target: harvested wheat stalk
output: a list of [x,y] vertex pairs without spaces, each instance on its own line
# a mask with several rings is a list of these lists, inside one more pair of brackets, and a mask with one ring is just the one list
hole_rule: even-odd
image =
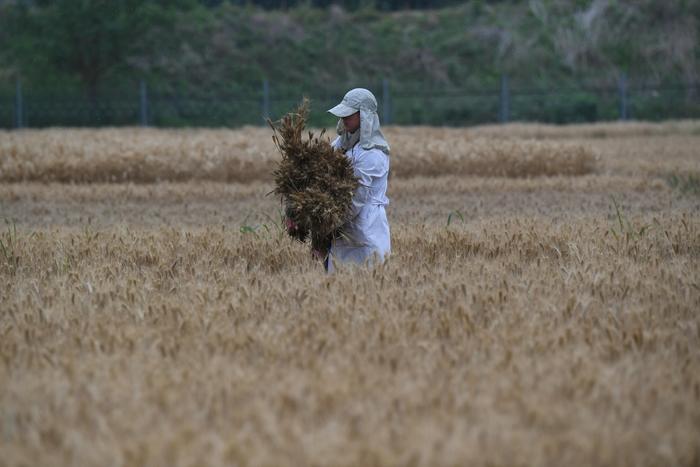
[[306,140],[303,135],[309,110],[309,101],[305,98],[295,112],[290,112],[277,122],[268,121],[273,131],[272,139],[283,157],[273,173],[275,181],[274,193],[281,196],[285,215],[285,224],[288,234],[302,242],[311,237],[311,248],[325,256],[329,250],[332,239],[342,234],[341,228],[347,221],[351,214],[353,194],[358,184],[350,160],[340,151],[333,148],[328,138],[324,138],[325,129],[317,137],[310,131]]

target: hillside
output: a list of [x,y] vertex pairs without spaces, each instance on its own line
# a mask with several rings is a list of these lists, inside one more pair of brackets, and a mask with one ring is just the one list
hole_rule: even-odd
[[[665,113],[664,105],[689,110],[673,117],[694,117],[699,65],[698,31],[700,1],[595,1],[532,0],[528,2],[472,1],[459,6],[435,10],[381,12],[371,7],[349,12],[336,5],[325,9],[305,7],[273,11],[223,4],[208,9],[202,6],[163,11],[140,29],[126,30],[130,35],[119,49],[113,32],[121,23],[104,23],[111,37],[97,27],[76,46],[79,59],[92,42],[99,75],[50,58],[57,51],[43,45],[50,37],[34,42],[21,35],[32,27],[5,33],[5,40],[17,46],[14,54],[4,53],[5,77],[19,71],[28,89],[83,93],[87,90],[104,100],[135,95],[141,78],[147,83],[152,96],[164,98],[160,114],[180,114],[182,123],[207,106],[216,115],[219,102],[259,111],[263,80],[268,80],[273,116],[287,109],[304,93],[324,103],[333,101],[348,87],[362,85],[379,92],[385,79],[394,98],[404,100],[394,120],[417,124],[441,110],[445,120],[487,121],[496,111],[501,75],[509,75],[511,89],[528,93],[521,107],[542,108],[543,116],[523,114],[522,119],[577,120],[572,114],[585,114],[583,120],[608,119],[617,111],[616,90],[620,76],[626,75],[631,88],[663,87],[676,93],[653,102],[638,102],[642,119]],[[63,44],[58,57],[71,56],[69,34],[60,31],[73,9],[51,15],[38,8],[21,18],[30,25],[42,18],[44,27],[33,30],[55,35],[55,42]],[[560,109],[550,109],[537,97],[565,90]],[[467,92],[471,100],[459,106],[472,108],[469,114],[455,114],[449,103]],[[583,86],[604,97],[568,92]],[[11,94],[15,84],[8,78],[5,94]],[[83,20],[102,21],[104,13]],[[58,32],[44,26],[55,21]],[[104,48],[112,54],[99,55]],[[26,53],[36,47],[37,54]]]

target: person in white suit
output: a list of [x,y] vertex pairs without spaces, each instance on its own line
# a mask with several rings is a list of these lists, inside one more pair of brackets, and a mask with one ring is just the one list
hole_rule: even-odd
[[390,148],[381,131],[377,108],[377,102],[373,94],[367,89],[357,88],[349,91],[338,105],[327,111],[339,118],[338,125],[338,137],[331,143],[334,147],[342,150],[350,160],[359,184],[352,201],[353,208],[351,218],[342,228],[343,234],[333,241],[325,264],[328,271],[333,271],[333,263],[359,263],[383,261],[391,251],[390,230],[385,208],[390,203],[386,195],[390,163],[389,154]]

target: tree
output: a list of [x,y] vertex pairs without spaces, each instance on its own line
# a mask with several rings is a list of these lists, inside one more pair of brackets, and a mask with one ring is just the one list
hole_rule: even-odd
[[197,5],[194,1],[182,0],[175,2],[139,0],[46,0],[34,2],[30,7],[20,3],[12,7],[6,16],[5,24],[11,31],[10,58],[24,74],[40,74],[44,69],[57,71],[76,78],[83,84],[89,97],[95,102],[103,80],[121,68],[128,68],[127,59],[139,51],[141,38],[153,27],[167,28],[172,24],[177,10]]

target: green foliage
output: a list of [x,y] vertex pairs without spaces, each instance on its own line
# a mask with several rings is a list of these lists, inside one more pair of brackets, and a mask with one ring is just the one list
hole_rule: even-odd
[[5,219],[6,227],[6,231],[0,235],[0,264],[13,275],[17,270],[20,263],[20,259],[18,251],[18,239],[16,225],[14,221],[11,222]]
[[461,212],[462,211],[457,210],[453,211],[452,211],[448,214],[446,226],[449,227],[451,224],[454,218],[458,218],[463,224],[465,222],[464,217]]
[[285,233],[284,222],[285,217],[282,210],[278,210],[277,215],[278,219],[274,219],[271,215],[263,212],[254,217],[261,218],[266,222],[251,223],[250,220],[254,213],[248,213],[239,228],[239,232],[244,235],[251,234],[257,237],[261,237],[261,233],[265,235],[271,235],[276,233],[279,237]]
[[140,42],[147,33],[161,28],[168,29],[175,21],[174,13],[177,9],[197,5],[187,0],[173,2],[138,0],[124,0],[117,2],[105,0],[55,0],[38,2],[37,6],[28,7],[21,3],[15,8],[6,7],[8,15],[1,25],[8,29],[11,39],[6,55],[17,67],[20,73],[38,81],[60,78],[79,81],[90,96],[96,97],[103,80],[116,72],[129,69],[128,60],[132,57],[145,53]]
[[[281,115],[303,95],[313,95],[318,105],[308,118],[311,125],[326,125],[331,122],[322,112],[351,87],[362,86],[378,91],[383,78],[391,82],[394,122],[403,123],[470,124],[493,120],[497,114],[499,75],[508,73],[514,89],[542,89],[547,95],[562,89],[575,89],[582,80],[596,88],[614,90],[620,72],[628,73],[630,86],[689,83],[696,78],[700,54],[696,36],[698,0],[664,2],[623,0],[612,2],[541,0],[526,2],[479,0],[435,10],[382,12],[402,6],[424,7],[422,2],[357,2],[345,9],[316,2],[285,2],[286,10],[261,10],[256,2],[178,0],[174,2],[139,0],[54,0],[0,5],[0,51],[0,99],[6,92],[1,78],[21,73],[26,89],[36,96],[40,89],[74,99],[67,89],[96,98],[136,102],[137,80],[146,79],[153,102],[153,125],[235,125],[260,123],[261,80],[271,81],[271,115]],[[534,95],[512,104],[513,118],[558,122],[585,121],[617,117],[616,99],[602,103],[600,93],[591,92],[540,100]],[[636,118],[667,116],[670,108],[686,118],[698,116],[691,95],[681,95],[672,105],[651,96],[630,100],[631,115]],[[100,120],[112,124],[135,121],[138,109],[132,108],[126,116]],[[414,96],[429,94],[429,101]],[[272,0],[263,6],[274,7]]]
[[620,206],[614,196],[611,196],[611,200],[613,204],[615,212],[615,218],[617,225],[610,228],[609,231],[617,240],[623,238],[627,241],[641,239],[652,226],[653,225],[648,225],[636,226],[632,224],[624,214]]
[[692,195],[696,196],[700,195],[700,175],[691,173],[685,174],[674,174],[667,175],[666,181],[670,187],[677,190],[682,194],[687,195]]

